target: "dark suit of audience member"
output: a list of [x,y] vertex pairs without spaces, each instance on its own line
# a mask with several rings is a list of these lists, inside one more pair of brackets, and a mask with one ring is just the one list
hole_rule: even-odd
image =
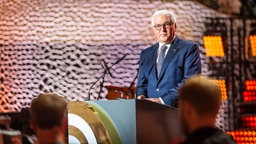
[[64,98],[56,94],[48,93],[44,94],[41,94],[36,98],[32,100],[31,107],[30,106],[31,112],[31,126],[32,128],[35,132],[37,136],[39,144],[63,144],[67,143],[65,136],[66,131],[67,127],[66,125],[67,123],[67,103],[64,99]]
[[179,103],[178,101],[179,108],[178,110],[179,112],[184,134],[186,135],[186,139],[180,144],[234,144],[236,143],[231,136],[228,135],[221,130],[215,126],[216,119],[218,114],[221,103],[221,93],[218,84],[214,81],[208,78],[203,78],[199,76],[195,76],[187,80],[179,90]]
[[139,74],[136,89],[136,93],[137,99],[145,99],[159,103],[177,107],[178,90],[182,85],[186,79],[192,76],[201,72],[201,65],[198,46],[196,43],[180,39],[176,34],[176,16],[172,12],[165,10],[159,10],[154,13],[152,17],[152,25],[154,29],[155,36],[156,36],[159,42],[148,48],[142,51],[140,57]]

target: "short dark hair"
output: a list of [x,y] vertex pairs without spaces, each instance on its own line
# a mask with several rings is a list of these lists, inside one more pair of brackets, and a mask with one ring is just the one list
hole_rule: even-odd
[[217,115],[219,109],[221,104],[221,93],[219,89],[219,87],[216,81],[212,79],[208,78],[205,78],[199,75],[198,75],[188,79],[179,90],[179,99],[183,101],[186,101],[192,105],[196,110],[198,114],[198,115],[202,116],[209,115]]
[[34,122],[38,127],[42,129],[46,129],[51,128],[55,126],[60,126],[62,125],[64,116],[67,111],[67,103],[64,98],[56,94],[52,93],[44,93],[46,94],[41,94],[36,98],[32,100],[30,109],[31,113],[31,117]]

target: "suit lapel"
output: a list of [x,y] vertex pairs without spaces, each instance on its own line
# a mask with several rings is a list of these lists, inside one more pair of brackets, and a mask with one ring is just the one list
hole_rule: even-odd
[[146,57],[144,65],[146,66],[146,71],[148,72],[147,75],[148,73],[147,78],[150,74],[152,79],[153,78],[154,81],[157,81],[156,65],[157,51],[159,46],[158,42],[157,44],[155,44],[149,52],[150,53],[145,54],[149,57]]
[[167,54],[164,60],[159,76],[158,80],[160,80],[162,77],[166,69],[176,53],[177,53],[179,49],[178,46],[177,48],[179,39],[176,35],[176,37],[173,42],[170,48],[169,49]]
[[153,57],[149,59],[151,59],[151,62],[153,58],[152,72],[154,76],[154,81],[157,81],[157,73],[156,69],[157,63],[156,65],[157,53],[159,45],[159,42],[154,48],[153,53]]

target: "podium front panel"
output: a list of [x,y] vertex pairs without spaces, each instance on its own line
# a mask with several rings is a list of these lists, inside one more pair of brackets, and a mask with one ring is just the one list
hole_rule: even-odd
[[97,101],[75,102],[69,102],[68,114],[69,126],[69,143],[102,143],[125,144],[136,144],[136,128],[135,99],[129,100],[101,100]]
[[178,138],[182,136],[181,131],[181,129],[179,121],[178,112],[176,108],[171,107],[164,105],[145,100],[137,100],[136,103],[136,120],[137,144],[154,144],[159,143],[164,144],[168,144],[174,139]]
[[69,143],[102,143],[125,144],[141,144],[170,143],[173,138],[181,137],[181,130],[179,122],[177,109],[175,108],[145,100],[125,99],[118,100],[101,100],[97,101],[75,102],[68,102],[68,121],[69,125],[68,128],[69,139]]

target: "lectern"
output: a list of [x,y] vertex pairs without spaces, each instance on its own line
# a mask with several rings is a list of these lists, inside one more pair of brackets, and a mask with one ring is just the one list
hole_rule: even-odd
[[136,103],[136,126],[137,140],[137,144],[171,144],[172,139],[180,138],[182,136],[180,123],[179,120],[177,109],[173,107],[171,107],[153,102],[146,100],[137,100]]
[[175,108],[145,100],[125,99],[118,100],[101,100],[97,101],[75,102],[69,102],[68,115],[69,127],[69,143],[97,143],[130,144],[161,144],[170,144],[172,138],[179,137],[181,135],[177,111],[177,109]]

